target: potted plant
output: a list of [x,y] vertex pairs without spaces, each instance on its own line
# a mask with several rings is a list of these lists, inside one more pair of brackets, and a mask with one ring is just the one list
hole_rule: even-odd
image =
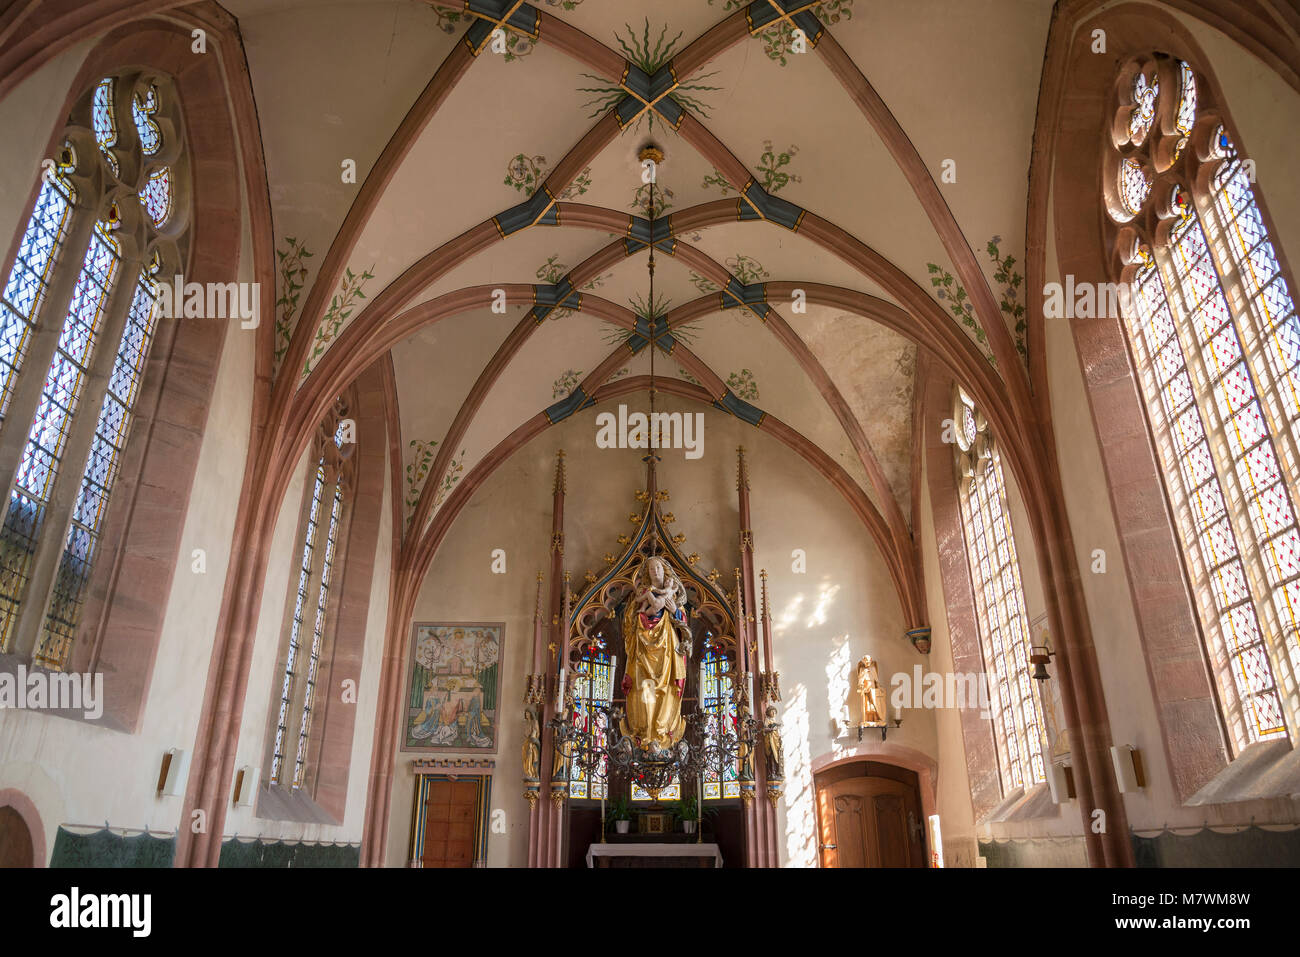
[[623,834],[628,833],[632,816],[632,810],[628,799],[621,795],[613,801],[610,811],[610,818],[613,822],[616,833]]
[[694,834],[699,818],[699,807],[696,797],[692,795],[679,800],[672,806],[671,811],[675,819],[681,822],[683,831],[688,834]]

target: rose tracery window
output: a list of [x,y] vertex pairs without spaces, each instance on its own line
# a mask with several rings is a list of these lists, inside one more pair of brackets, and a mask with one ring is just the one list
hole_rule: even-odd
[[[1188,62],[1157,55],[1128,63],[1118,77],[1113,143],[1105,168],[1112,237],[1122,277],[1132,291],[1124,323],[1193,590],[1223,714],[1234,748],[1287,734],[1285,697],[1300,666],[1300,533],[1295,496],[1300,428],[1300,324],[1243,161]],[[1140,195],[1129,186],[1134,166],[1146,173],[1147,188]]]
[[[188,243],[188,204],[183,202],[184,129],[172,89],[163,78],[135,74],[104,77],[78,101],[63,130],[58,155],[48,163],[0,300],[0,443],[14,465],[0,467],[7,507],[0,530],[0,653],[21,654],[42,667],[64,670],[78,634],[110,499],[118,476],[159,315],[156,290],[163,276],[181,272]],[[129,111],[135,122],[118,122]]]
[[990,706],[1003,794],[1046,781],[1043,753],[1045,742],[1042,706],[1030,669],[1030,634],[999,451],[989,429],[970,397],[958,388],[954,413],[959,426],[956,458],[963,533],[976,606],[976,615],[985,670],[990,686]]

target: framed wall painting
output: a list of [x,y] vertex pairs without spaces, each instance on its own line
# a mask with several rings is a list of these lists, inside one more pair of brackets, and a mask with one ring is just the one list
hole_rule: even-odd
[[499,622],[414,622],[410,641],[402,751],[496,753],[498,745],[500,687],[505,625]]

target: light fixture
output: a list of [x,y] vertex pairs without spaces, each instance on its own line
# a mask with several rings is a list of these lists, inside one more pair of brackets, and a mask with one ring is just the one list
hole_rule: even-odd
[[[565,669],[560,669],[556,692],[556,715],[548,723],[557,755],[582,772],[586,781],[616,775],[643,789],[657,802],[659,793],[677,780],[701,780],[705,772],[740,766],[742,791],[750,759],[759,740],[760,722],[750,712],[746,688],[751,676],[741,672],[731,692],[737,715],[726,719],[702,710],[685,715],[686,729],[682,738],[670,749],[647,749],[620,732],[624,708],[576,700]],[[655,353],[657,349],[659,310],[654,294],[655,240],[654,232],[657,170],[664,160],[663,150],[649,142],[638,152],[641,163],[653,163],[647,211],[650,226],[648,266],[648,297],[645,302],[644,333],[650,347],[649,422],[654,422],[656,396]],[[648,452],[644,459],[652,474],[659,457],[647,434]],[[660,550],[654,526],[650,526],[652,555]],[[642,500],[653,506],[659,492]],[[593,733],[596,728],[606,729],[606,734]],[[614,558],[607,554],[606,561],[613,566]],[[604,641],[600,629],[593,636]],[[696,801],[703,801],[702,790]]]
[[189,754],[185,749],[171,748],[163,756],[156,790],[159,796],[183,796],[188,776],[189,764]]
[[1029,660],[1033,667],[1032,678],[1039,681],[1046,681],[1051,677],[1047,670],[1047,665],[1055,654],[1047,645],[1031,646],[1031,653]]

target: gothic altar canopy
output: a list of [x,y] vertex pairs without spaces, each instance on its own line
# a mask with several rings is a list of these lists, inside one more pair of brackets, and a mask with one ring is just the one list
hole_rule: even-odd
[[[758,643],[752,608],[752,534],[742,527],[740,557],[725,590],[720,570],[697,571],[698,555],[682,555],[683,533],[675,532],[669,490],[658,485],[658,455],[646,455],[646,487],[634,491],[638,508],[629,516],[635,531],[618,537],[619,553],[606,552],[604,573],[586,573],[582,592],[575,592],[563,563],[562,501],[566,491],[562,452],[556,478],[556,526],[552,540],[553,598],[561,612],[551,618],[551,639],[545,642],[539,577],[535,648],[546,648],[528,680],[525,706],[524,787],[534,817],[548,816],[537,843],[552,842],[551,855],[563,855],[556,843],[568,844],[564,822],[574,814],[599,807],[598,830],[591,836],[602,841],[613,822],[669,811],[680,821],[687,815],[703,829],[706,804],[716,829],[731,821],[737,839],[777,802],[782,790],[780,735],[773,710],[753,707],[778,697],[776,672],[756,674]],[[742,449],[738,473],[743,525],[748,521],[748,484]],[[771,802],[753,802],[756,790],[767,794]],[[764,580],[762,625],[768,626]],[[724,808],[734,809],[733,817],[713,813]]]

